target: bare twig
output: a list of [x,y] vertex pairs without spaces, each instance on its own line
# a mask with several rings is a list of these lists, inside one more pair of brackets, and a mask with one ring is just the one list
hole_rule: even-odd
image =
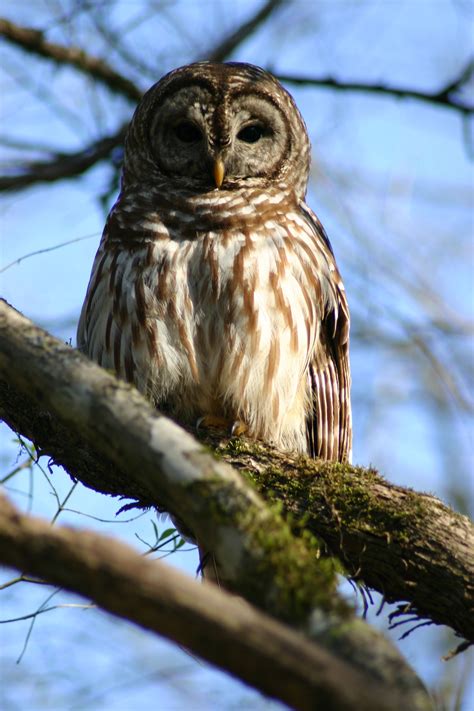
[[61,179],[77,177],[99,162],[108,158],[114,149],[123,143],[128,121],[115,134],[101,138],[77,152],[58,154],[52,161],[39,161],[22,165],[26,172],[19,175],[9,176],[0,176],[0,192],[19,190],[40,182],[53,182]]
[[0,18],[0,34],[3,38],[29,52],[49,59],[60,65],[71,65],[86,75],[100,81],[110,89],[125,96],[132,102],[136,102],[141,98],[142,92],[132,81],[115,71],[103,60],[89,54],[79,47],[70,47],[46,41],[43,31],[20,26],[4,18]]
[[98,237],[100,233],[91,233],[93,234],[86,235],[61,242],[55,245],[32,251],[24,254],[11,262],[0,268],[0,274],[19,264],[25,260],[38,255],[64,248],[66,246],[89,239]]
[[212,61],[221,62],[230,56],[233,51],[249,37],[280,7],[284,4],[284,0],[267,0],[255,14],[236,29],[232,31],[229,35],[219,42],[216,47],[207,52],[203,58]]
[[436,92],[426,92],[405,87],[390,86],[385,84],[375,83],[343,81],[330,76],[324,77],[307,77],[278,73],[277,78],[283,83],[306,86],[320,87],[340,91],[362,92],[401,98],[410,98],[456,110],[466,115],[474,113],[474,107],[463,103],[454,96],[456,92],[468,79],[473,70],[473,64],[471,61],[460,73],[458,77],[440,90]]

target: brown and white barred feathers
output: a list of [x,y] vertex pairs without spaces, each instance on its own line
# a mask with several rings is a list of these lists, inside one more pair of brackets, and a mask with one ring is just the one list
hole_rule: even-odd
[[249,435],[268,441],[285,450],[295,450],[327,459],[346,461],[351,455],[351,424],[349,346],[349,314],[344,288],[328,238],[318,219],[304,202],[309,170],[310,147],[305,125],[289,93],[269,74],[251,65],[198,63],[171,72],[149,90],[137,108],[127,134],[121,193],[109,216],[94,263],[78,329],[78,347],[96,362],[137,386],[157,407],[181,422],[193,424],[203,415],[244,423]]

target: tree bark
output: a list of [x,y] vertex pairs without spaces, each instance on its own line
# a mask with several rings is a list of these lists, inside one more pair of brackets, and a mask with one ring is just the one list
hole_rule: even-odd
[[395,693],[387,697],[382,686],[377,684],[296,632],[260,612],[240,598],[225,594],[212,584],[202,585],[160,561],[144,558],[131,548],[111,538],[94,532],[61,527],[53,527],[46,521],[22,514],[0,495],[0,559],[7,564],[89,598],[108,611],[125,618],[183,645],[216,666],[233,674],[267,694],[299,709],[341,710],[363,708],[369,711],[397,711],[404,700]]
[[[274,616],[301,627],[313,638],[388,688],[403,693],[410,708],[429,708],[429,702],[421,684],[392,645],[362,621],[356,619],[335,590],[336,575],[329,559],[318,560],[319,546],[305,534],[297,536],[274,507],[269,507],[233,468],[214,457],[190,435],[151,408],[135,389],[119,381],[69,347],[42,331],[3,302],[0,309],[0,411],[7,422],[37,443],[43,452],[51,454],[73,474],[95,489],[138,498],[145,504],[158,505],[178,516],[214,553],[229,587]],[[102,468],[84,470],[84,461],[88,467],[102,461]],[[63,436],[56,449],[53,433]],[[352,469],[338,464],[340,472],[348,474]],[[304,495],[299,510],[306,508]],[[357,516],[362,511],[358,501]]]
[[449,626],[460,636],[474,641],[474,526],[468,517],[457,513],[434,496],[389,483],[376,470],[323,462],[281,453],[262,443],[230,440],[206,432],[201,438],[223,456],[225,460],[250,477],[266,500],[276,500],[282,503],[285,511],[304,521],[306,529],[322,539],[330,552],[342,561],[349,576],[384,595],[386,602],[401,602],[391,618],[401,621],[404,615],[411,619],[418,617]]
[[[223,458],[249,476],[269,501],[280,501],[295,519],[303,518],[305,528],[320,537],[330,551],[341,559],[351,577],[382,593],[389,602],[402,601],[400,610],[451,627],[460,635],[471,641],[474,637],[473,609],[474,528],[468,518],[454,512],[434,497],[391,485],[374,471],[283,454],[265,444],[225,438],[218,434],[200,433],[201,438]],[[115,462],[110,452],[100,454],[94,449],[93,438],[85,440],[73,421],[70,425],[44,404],[45,394],[27,367],[28,361],[36,361],[45,371],[45,388],[65,397],[71,377],[68,370],[60,383],[59,370],[63,362],[84,371],[86,380],[90,368],[96,381],[98,371],[103,394],[112,391],[120,393],[126,411],[132,411],[136,404],[142,412],[143,401],[134,390],[110,377],[69,348],[33,325],[3,302],[1,306],[0,369],[0,415],[12,428],[35,442],[40,452],[48,455],[88,487],[100,492],[129,498],[144,506],[155,506],[179,516],[191,527],[191,518],[180,513],[166,497],[165,487],[154,487],[152,479],[139,475],[141,469],[132,462],[129,467],[120,457]],[[106,430],[104,434],[106,443],[111,438]],[[149,409],[148,415],[157,418],[157,414]],[[95,435],[99,441],[101,436],[98,430]]]

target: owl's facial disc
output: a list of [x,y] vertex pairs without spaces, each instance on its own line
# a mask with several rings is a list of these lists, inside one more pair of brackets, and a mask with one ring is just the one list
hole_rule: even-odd
[[231,98],[228,109],[228,128],[231,139],[231,144],[228,150],[224,153],[226,173],[230,179],[241,181],[250,178],[261,178],[267,181],[279,178],[290,157],[292,138],[291,131],[281,109],[271,101],[271,97],[259,94],[256,89],[248,88],[245,93],[238,94]]
[[267,95],[259,93],[255,87],[249,86],[237,93],[217,96],[209,89],[201,85],[187,85],[168,95],[156,109],[156,113],[150,127],[150,133],[154,155],[160,169],[172,178],[185,178],[188,185],[194,185],[197,190],[208,190],[217,188],[230,189],[250,179],[270,179],[278,177],[290,154],[292,135],[283,112]]

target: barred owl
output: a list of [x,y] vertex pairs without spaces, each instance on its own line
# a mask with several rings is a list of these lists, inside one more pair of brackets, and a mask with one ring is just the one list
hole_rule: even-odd
[[348,309],[343,285],[328,238],[317,217],[305,203],[311,150],[305,124],[292,98],[272,75],[250,64],[200,62],[172,71],[155,84],[140,101],[127,133],[120,195],[109,215],[94,263],[78,329],[78,347],[100,364],[136,386],[160,409],[183,423],[194,423],[203,416],[242,425],[249,435],[274,443],[278,447],[332,460],[346,460],[350,457],[351,431]]

